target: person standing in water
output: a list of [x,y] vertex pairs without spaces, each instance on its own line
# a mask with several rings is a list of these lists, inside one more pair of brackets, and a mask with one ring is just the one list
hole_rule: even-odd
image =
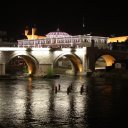
[[80,95],[81,93],[81,96],[84,91],[84,85],[82,85],[80,89]]

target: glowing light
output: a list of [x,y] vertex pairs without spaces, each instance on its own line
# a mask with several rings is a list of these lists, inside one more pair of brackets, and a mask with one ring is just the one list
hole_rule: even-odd
[[83,70],[82,66],[81,65],[80,63],[78,66],[79,67],[79,71],[82,72]]
[[107,66],[112,66],[113,62],[114,64],[115,58],[109,55],[104,55],[101,57],[103,57],[105,61]]
[[116,37],[108,38],[108,43],[118,42],[116,41],[120,42],[123,42],[127,40],[128,38],[128,36],[123,36],[119,37]]
[[28,68],[28,72],[30,76],[32,73],[32,68],[29,64]]
[[29,34],[29,30],[27,30],[29,29],[25,30],[25,36],[27,36],[28,40],[35,39],[42,39],[46,37],[44,36],[42,36],[36,35],[37,28],[33,27],[32,30],[32,34]]

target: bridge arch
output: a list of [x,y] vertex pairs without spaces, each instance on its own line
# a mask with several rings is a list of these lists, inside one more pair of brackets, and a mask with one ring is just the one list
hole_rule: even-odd
[[36,74],[37,71],[39,67],[39,64],[35,57],[34,57],[31,55],[26,53],[18,54],[20,53],[15,53],[12,57],[11,55],[11,59],[10,57],[6,64],[7,66],[11,60],[17,58],[15,57],[19,57],[23,59],[26,64],[28,69],[28,73],[29,75],[33,75]]
[[65,57],[71,62],[72,69],[72,73],[73,75],[77,75],[79,73],[83,71],[82,61],[77,55],[70,53],[64,53],[58,56],[58,57],[54,59],[53,65],[53,69],[55,65],[60,58]]
[[[101,55],[96,58],[95,65],[99,63],[100,63],[99,60],[102,61],[101,64],[98,65],[105,66],[112,66],[116,60],[117,59],[113,56],[109,54],[104,54],[102,55]],[[103,60],[104,62],[106,64],[103,64]],[[96,67],[95,66],[95,68],[96,68]]]

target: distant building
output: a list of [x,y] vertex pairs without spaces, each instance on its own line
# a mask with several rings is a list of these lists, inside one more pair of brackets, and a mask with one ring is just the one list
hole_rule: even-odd
[[25,30],[25,37],[26,35],[27,39],[20,39],[16,40],[18,41],[18,47],[32,47],[30,48],[35,47],[35,48],[48,47],[52,48],[73,47],[82,47],[86,45],[88,47],[95,45],[93,46],[101,48],[106,48],[108,47],[107,43],[108,39],[108,37],[95,36],[87,35],[76,35],[74,36],[67,33],[63,31],[61,31],[58,29],[55,31],[50,32],[48,33],[44,36],[40,36],[37,34],[37,30],[34,26],[31,31],[27,28]]
[[17,43],[13,41],[9,41],[7,34],[7,32],[5,31],[0,30],[0,47],[13,47],[17,45]]
[[124,41],[128,40],[128,36],[120,36],[116,37],[109,37],[108,39],[108,43],[109,43],[120,42],[118,43],[122,42],[126,42]]
[[37,28],[36,27],[32,27],[31,31],[30,29],[29,31],[28,26],[25,30],[25,36],[29,39],[27,40],[32,39],[41,39],[45,38],[45,36],[41,36],[37,34]]
[[110,50],[119,50],[122,51],[120,50],[124,51],[128,51],[128,36],[121,36],[119,37],[112,37],[108,38],[108,43]]

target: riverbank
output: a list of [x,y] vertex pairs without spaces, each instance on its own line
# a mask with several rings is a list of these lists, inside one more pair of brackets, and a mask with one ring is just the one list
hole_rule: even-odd
[[107,71],[103,70],[105,71],[96,71],[92,73],[91,77],[98,78],[96,77],[105,78],[111,78],[124,79],[128,79],[128,70],[120,69],[112,69],[114,70]]
[[6,75],[0,75],[0,80],[16,80],[18,78],[16,76],[8,74],[4,74]]

